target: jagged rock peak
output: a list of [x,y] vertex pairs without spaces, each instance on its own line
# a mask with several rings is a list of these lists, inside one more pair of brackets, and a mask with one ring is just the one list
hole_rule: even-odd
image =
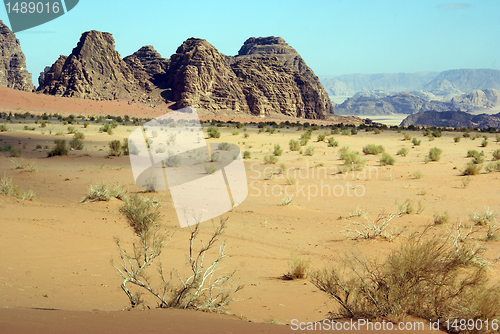
[[24,91],[33,91],[34,87],[32,83],[32,75],[26,70],[26,60],[21,48],[20,43],[13,32],[0,20],[0,86],[2,86]]
[[50,71],[45,74],[45,78],[38,90],[46,94],[71,97],[78,97],[97,100],[126,99],[135,99],[143,101],[147,100],[145,92],[140,86],[130,68],[115,49],[114,38],[110,33],[93,30],[83,33],[77,45],[72,51],[71,55],[67,58],[61,57],[52,67]]

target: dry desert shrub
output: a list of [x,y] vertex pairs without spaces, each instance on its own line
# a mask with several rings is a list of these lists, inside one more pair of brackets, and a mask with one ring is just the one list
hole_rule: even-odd
[[489,207],[485,207],[485,211],[482,215],[474,210],[473,214],[470,215],[469,218],[476,226],[487,226],[492,225],[493,222],[496,221],[496,215]]
[[434,216],[434,224],[437,225],[447,224],[449,221],[449,216],[447,212],[446,211],[443,213],[435,213]]
[[289,261],[288,262],[288,273],[283,276],[286,279],[292,280],[299,279],[306,279],[308,270],[309,269],[310,261],[305,259],[302,257],[292,253]]
[[13,178],[4,176],[3,178],[0,178],[0,195],[3,195],[11,197],[22,200],[23,201],[30,201],[34,200],[35,196],[34,191],[30,190],[21,194],[20,191],[19,186],[12,183],[12,179]]
[[440,148],[434,147],[429,150],[428,158],[430,161],[434,161],[438,162],[441,158],[442,151]]
[[409,152],[409,149],[407,148],[401,148],[401,149],[397,151],[397,155],[399,155],[403,157],[406,157]]
[[400,205],[397,201],[395,203],[398,208],[398,215],[409,214],[420,214],[422,213],[424,209],[421,202],[419,200],[419,204],[417,209],[414,208],[413,205],[412,201],[408,198],[404,203]]
[[388,153],[384,152],[381,157],[379,161],[379,162],[381,166],[394,165],[395,163],[395,158],[394,158]]
[[[118,238],[114,238],[120,253],[120,260],[117,265],[113,264],[119,275],[123,280],[121,287],[128,297],[132,308],[140,307],[142,302],[139,294],[134,295],[129,289],[130,284],[134,285],[142,291],[150,294],[157,302],[158,308],[172,308],[191,309],[212,312],[223,312],[223,308],[236,299],[231,296],[243,287],[238,285],[234,290],[230,285],[234,272],[224,275],[216,276],[219,263],[227,256],[225,252],[225,242],[217,243],[227,225],[227,219],[221,219],[219,225],[214,227],[213,231],[209,238],[204,240],[199,240],[200,224],[190,225],[189,248],[189,261],[190,274],[185,279],[174,269],[167,275],[159,258],[168,243],[167,234],[163,232],[159,221],[160,215],[157,207],[152,206],[149,200],[136,195],[132,197],[119,209],[125,215],[139,242],[133,244],[133,251],[126,250]],[[214,260],[207,260],[210,256]],[[176,285],[174,280],[179,281]]]
[[362,150],[365,155],[377,155],[381,153],[385,152],[385,150],[382,145],[370,144],[369,144],[364,147],[363,148]]
[[[366,212],[357,209],[356,213],[351,213],[348,217],[350,223],[352,227],[341,231],[346,237],[352,240],[360,239],[374,239],[378,237],[381,237],[391,241],[402,233],[404,230],[394,231],[388,231],[389,223],[400,214],[392,213],[387,215],[383,212],[380,213],[375,220],[369,218]],[[360,218],[361,218],[365,221],[363,222]],[[352,218],[358,218],[356,219],[350,219]]]
[[113,197],[122,200],[126,200],[127,193],[122,187],[117,185],[109,186],[104,183],[95,186],[91,184],[88,189],[87,193],[81,202],[85,202],[90,201],[88,202],[101,201],[110,201]]
[[[339,308],[331,314],[338,317],[362,318],[375,320],[404,318],[408,315],[434,321],[440,320],[440,325],[445,329],[445,322],[464,319],[478,319],[491,321],[500,319],[500,293],[499,286],[489,284],[486,267],[477,264],[474,260],[481,251],[477,248],[470,247],[468,253],[460,252],[453,244],[451,236],[434,237],[430,239],[424,239],[425,233],[418,236],[414,235],[402,242],[399,249],[392,252],[384,261],[370,260],[352,254],[344,257],[339,266],[324,269],[311,274],[311,281],[317,288],[326,293],[338,303]],[[483,326],[482,331],[466,330],[461,333],[488,333]]]

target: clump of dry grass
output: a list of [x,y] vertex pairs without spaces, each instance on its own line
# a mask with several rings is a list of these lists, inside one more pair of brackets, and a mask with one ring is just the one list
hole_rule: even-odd
[[288,273],[284,275],[284,278],[292,280],[297,279],[305,279],[307,276],[308,268],[309,270],[310,261],[305,259],[304,258],[293,253],[292,252],[290,260],[288,262]]
[[95,186],[91,184],[88,189],[87,193],[81,202],[85,202],[90,201],[90,202],[99,201],[110,201],[113,197],[121,200],[125,200],[127,196],[126,190],[121,187],[117,185],[109,186],[104,183],[102,183]]
[[18,185],[14,185],[12,182],[12,178],[3,176],[5,177],[1,178],[0,179],[0,195],[3,195],[19,199],[23,201],[32,201],[35,197],[34,191],[30,190],[21,194],[20,190]]

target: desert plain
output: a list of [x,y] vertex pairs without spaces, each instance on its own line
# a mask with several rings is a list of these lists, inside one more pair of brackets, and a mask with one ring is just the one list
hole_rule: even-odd
[[[223,259],[218,269],[221,274],[235,272],[232,284],[245,286],[232,297],[238,299],[224,309],[230,315],[223,315],[171,309],[155,309],[155,301],[144,294],[150,310],[121,311],[130,304],[120,285],[122,281],[109,261],[118,259],[119,254],[114,238],[118,237],[126,248],[138,240],[119,209],[124,203],[120,200],[81,202],[91,185],[103,184],[120,186],[130,194],[137,193],[161,203],[161,224],[171,239],[162,254],[163,267],[188,274],[189,228],[180,229],[169,191],[145,192],[134,184],[129,156],[109,156],[109,141],[126,139],[137,126],[120,124],[111,135],[98,131],[102,124],[90,123],[86,129],[81,121],[72,126],[85,135],[83,150],[71,150],[68,155],[47,158],[47,152],[53,148],[55,139],[71,140],[67,125],[54,119],[44,128],[33,120],[11,117],[11,123],[0,120],[9,130],[0,134],[0,147],[15,146],[22,150],[22,157],[10,157],[9,152],[0,151],[0,178],[10,178],[21,192],[32,191],[35,199],[29,201],[0,195],[0,333],[131,332],[141,330],[170,333],[210,332],[269,333],[289,332],[292,319],[307,322],[322,321],[339,305],[307,279],[286,280],[292,256],[304,259],[312,272],[334,265],[346,254],[352,253],[381,261],[412,235],[426,230],[426,237],[446,235],[460,223],[458,230],[465,234],[470,231],[469,242],[484,248],[482,255],[488,266],[488,276],[493,284],[499,281],[500,241],[485,239],[489,227],[476,225],[469,219],[474,213],[499,212],[500,173],[481,171],[480,175],[462,176],[468,150],[484,151],[484,165],[491,161],[493,152],[500,148],[495,134],[483,133],[475,140],[463,137],[463,132],[445,131],[432,141],[420,131],[385,129],[379,134],[361,129],[354,135],[331,134],[331,123],[300,119],[300,123],[319,124],[307,145],[301,147],[302,152],[289,150],[289,140],[298,140],[307,129],[294,126],[277,127],[272,134],[258,128],[257,123],[268,120],[227,115],[225,121],[248,123],[235,134],[233,123],[219,128],[220,138],[205,139],[210,143],[231,143],[250,153],[250,158],[244,160],[249,192],[245,201],[225,214],[229,224],[221,239],[225,241],[228,257]],[[153,118],[168,112],[167,107],[154,109],[134,105],[35,95],[1,88],[0,112],[44,114],[49,113],[89,117],[107,115]],[[387,229],[388,236],[370,239],[358,238],[350,230],[357,229],[361,211],[373,220],[381,213],[396,214]],[[344,166],[338,152],[344,145],[357,152],[366,162],[363,170],[337,173]],[[363,155],[362,148],[369,144],[381,145],[395,160],[394,165],[380,166],[380,155]],[[264,164],[264,157],[272,156],[276,143],[284,150],[276,163]],[[425,162],[430,149],[436,147],[443,151],[439,161]],[[208,238],[213,228],[211,221],[200,224],[200,238]],[[398,214],[399,208],[408,199],[416,210],[408,214]],[[435,224],[435,217],[446,214],[448,218],[445,224]],[[421,141],[419,146],[404,138],[404,133]],[[334,136],[339,146],[328,147],[327,139]],[[34,171],[15,168],[19,165],[36,166]],[[396,154],[402,147],[409,150],[405,157]],[[482,147],[483,135],[488,136],[488,146]],[[326,140],[318,141],[317,136],[326,132]],[[202,120],[218,119],[211,115],[203,115]],[[313,155],[305,155],[308,147],[315,149]],[[23,130],[26,125],[34,130]]]

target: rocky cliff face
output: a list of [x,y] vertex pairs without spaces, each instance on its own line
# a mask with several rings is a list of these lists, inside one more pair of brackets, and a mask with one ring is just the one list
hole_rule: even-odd
[[204,39],[191,38],[185,41],[169,59],[162,58],[152,46],[146,46],[122,60],[115,50],[113,37],[108,33],[91,31],[83,34],[77,46],[68,57],[62,56],[49,69],[41,74],[39,91],[46,94],[94,99],[112,99],[121,98],[155,102],[162,101],[175,103],[171,107],[175,109],[192,106],[214,112],[227,110],[264,116],[274,112],[293,116],[320,119],[334,112],[331,103],[319,80],[295,50],[280,37],[252,38],[246,41],[237,56],[233,57],[223,55],[213,46]]
[[233,110],[237,112],[250,112],[240,84],[238,79],[223,55],[219,53],[217,49],[203,39],[190,38],[183,43],[171,57],[170,67],[168,73],[167,86],[172,90],[166,99],[176,102],[175,108],[182,108],[187,106],[191,106],[212,111],[227,110]]
[[27,70],[25,57],[21,49],[19,40],[16,38],[14,33],[0,20],[0,86],[2,86],[24,91],[33,91],[34,87],[32,83],[32,75]]
[[148,90],[153,90],[152,86],[163,87],[165,86],[165,73],[168,71],[170,60],[161,57],[161,55],[151,46],[144,46],[131,55],[126,57],[123,59],[130,67],[135,77],[141,84],[144,87]]
[[83,34],[79,42],[68,57],[62,56],[53,64],[51,70],[45,74],[43,82],[37,90],[46,94],[69,97],[76,97],[99,100],[126,99],[146,100],[146,94],[140,88],[139,83],[128,64],[124,62],[114,47],[114,40],[111,34],[97,31],[90,31]]
[[[327,94],[319,79],[308,66],[296,50],[287,44],[282,37],[269,37],[250,38],[246,40],[235,58],[235,64],[244,59],[252,59],[266,62],[269,57],[274,57],[285,67],[293,70],[297,72],[295,75],[297,83],[303,94],[304,110],[298,109],[295,113],[296,115],[301,114],[307,115],[308,118],[313,116],[310,110],[313,108],[318,112],[315,118],[321,118],[328,114],[333,114],[333,107]],[[315,99],[313,107],[311,98]],[[233,69],[236,66],[232,65]]]

